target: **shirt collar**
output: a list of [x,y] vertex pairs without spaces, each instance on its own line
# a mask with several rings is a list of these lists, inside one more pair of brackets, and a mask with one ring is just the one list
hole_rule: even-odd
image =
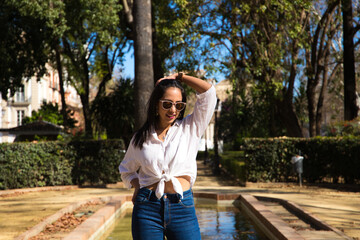
[[[173,127],[174,126],[179,127],[182,120],[177,119],[177,121],[176,119],[172,126]],[[152,134],[156,134],[155,127],[156,126],[152,126],[151,129]]]
[[176,119],[173,125],[173,126],[177,126],[177,128],[180,124],[181,120],[177,119],[177,121]]

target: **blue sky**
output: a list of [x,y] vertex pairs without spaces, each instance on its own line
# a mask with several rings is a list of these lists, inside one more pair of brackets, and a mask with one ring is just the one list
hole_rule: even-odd
[[[131,49],[128,54],[127,52],[125,55],[125,59],[122,73],[121,75],[125,78],[129,78],[134,79],[134,58],[133,49]],[[208,76],[208,78],[212,78],[212,77],[216,78],[217,82],[219,82],[225,79],[225,77],[224,75],[219,73],[213,76]]]
[[131,51],[130,49],[129,53],[125,54],[124,68],[123,73],[123,77],[128,78],[134,79],[134,61],[133,50],[131,47]]

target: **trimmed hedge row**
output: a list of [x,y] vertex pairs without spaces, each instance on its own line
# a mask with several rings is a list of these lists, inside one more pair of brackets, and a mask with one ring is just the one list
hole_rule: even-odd
[[242,151],[227,151],[220,155],[220,163],[222,167],[226,169],[226,172],[230,173],[241,185],[245,185],[246,179],[246,168],[245,163],[244,152]]
[[100,184],[113,183],[120,180],[120,176],[118,172],[118,166],[123,157],[124,143],[119,140],[107,140],[105,141],[77,141],[68,143],[55,141],[56,142],[22,143],[0,144],[0,189],[8,189],[34,187],[62,185],[77,184]]
[[[220,157],[219,161],[221,170],[223,169],[222,174],[228,175],[228,177],[235,178],[236,181],[241,185],[245,185],[246,181],[246,170],[244,152],[242,151],[227,151],[222,153],[219,157]],[[209,150],[208,153],[207,160],[211,160],[210,166],[214,172],[216,172],[215,167],[215,155],[213,150]],[[197,155],[197,160],[205,160],[205,152],[203,151],[199,151]]]
[[302,178],[308,182],[331,182],[336,183],[340,181],[347,183],[356,183],[360,181],[360,138],[317,137],[308,139],[290,138],[258,139],[244,139],[244,144],[240,147],[245,153],[246,168],[247,172],[247,181],[257,182],[255,181],[291,181],[294,175],[291,157],[300,153],[304,157],[303,166],[303,171]]
[[[304,158],[304,171],[302,175],[303,179],[308,182],[331,182],[360,183],[360,138],[341,138],[319,137],[310,139],[288,138],[260,139],[245,139],[240,152],[226,152],[222,154],[220,162],[225,169],[241,181],[266,182],[295,181],[292,162],[291,157],[300,153]],[[105,184],[120,181],[120,175],[118,171],[118,166],[124,155],[124,143],[119,140],[103,140],[99,141],[49,142],[0,144],[0,189],[7,189],[75,184],[79,185],[90,184]],[[197,156],[201,158],[201,153]]]

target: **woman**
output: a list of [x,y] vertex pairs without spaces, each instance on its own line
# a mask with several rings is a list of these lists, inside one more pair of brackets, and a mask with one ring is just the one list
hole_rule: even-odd
[[[124,158],[119,167],[123,182],[129,188],[135,188],[132,200],[134,204],[132,219],[132,233],[134,239],[141,239],[162,240],[166,236],[168,240],[177,239],[189,240],[194,239],[201,239],[199,226],[195,211],[193,196],[191,190],[196,178],[196,157],[200,140],[213,115],[216,103],[216,94],[214,86],[200,79],[180,73],[158,80],[149,102],[146,122],[134,135]],[[197,93],[197,100],[193,113],[183,119],[186,103],[186,97],[185,92],[180,82],[192,87]]]

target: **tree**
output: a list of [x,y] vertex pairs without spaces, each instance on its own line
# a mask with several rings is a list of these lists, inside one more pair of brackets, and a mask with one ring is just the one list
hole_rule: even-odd
[[134,0],[134,13],[135,39],[134,43],[135,59],[135,107],[136,111],[135,114],[135,125],[136,129],[140,128],[144,124],[146,120],[146,111],[144,110],[152,91],[154,83],[153,75],[152,42],[151,8],[151,0]]
[[[101,94],[104,90],[105,83],[111,79],[112,75],[112,71],[118,60],[122,57],[121,50],[123,36],[121,35],[122,31],[118,31],[119,19],[118,14],[121,9],[121,5],[115,0],[108,1],[100,0],[80,1],[54,0],[50,2],[46,1],[23,1],[5,0],[7,4],[18,13],[14,19],[16,20],[24,18],[21,23],[22,27],[13,34],[11,39],[15,44],[20,35],[28,31],[31,33],[43,33],[42,38],[29,38],[30,34],[23,34],[24,43],[30,45],[25,49],[21,51],[21,46],[16,46],[20,53],[26,52],[28,48],[29,53],[37,53],[40,57],[44,57],[41,62],[34,58],[31,58],[32,54],[26,54],[25,58],[32,64],[28,67],[31,71],[27,74],[22,74],[23,70],[17,71],[15,65],[6,68],[15,70],[5,80],[9,83],[16,83],[12,78],[20,79],[25,76],[31,77],[36,73],[39,79],[45,72],[45,65],[51,58],[51,62],[55,62],[60,76],[60,83],[64,82],[62,78],[66,74],[66,81],[70,83],[77,91],[80,96],[82,103],[85,122],[85,130],[88,137],[92,136],[92,130],[89,106],[90,82],[90,78],[97,74],[104,74],[104,72],[98,73],[97,70],[104,70],[104,68],[94,67],[97,63],[96,56],[106,53],[106,56],[102,60],[106,62],[107,70],[111,73],[103,77],[99,84],[98,93]],[[63,115],[65,116],[64,91],[63,87],[61,87],[63,105],[64,107]],[[9,28],[17,25],[10,21],[8,22]],[[12,13],[7,8],[4,13]],[[27,67],[27,62],[24,62],[23,66]],[[117,39],[121,43],[117,45]],[[37,69],[43,69],[43,71],[37,71]],[[7,91],[6,87],[1,90]],[[17,72],[21,73],[16,75]]]
[[[118,12],[120,11],[120,7],[115,0],[107,1],[100,0],[76,1],[68,0],[64,1],[65,7],[65,16],[67,28],[61,38],[61,50],[64,66],[67,72],[67,80],[76,90],[80,97],[82,104],[85,123],[85,133],[87,137],[92,137],[93,132],[92,127],[92,123],[90,107],[90,78],[96,74],[98,69],[94,67],[98,55],[101,55],[104,48],[110,50],[116,43],[119,38],[119,33],[117,27],[119,23]],[[110,77],[105,77],[99,82],[97,94],[102,94],[104,84],[111,79],[112,68],[109,69]],[[114,60],[120,55],[115,55]]]
[[45,65],[55,63],[59,74],[60,90],[62,104],[62,113],[65,129],[67,126],[68,112],[66,108],[63,74],[63,70],[59,48],[60,43],[59,38],[65,29],[65,25],[61,16],[63,15],[63,4],[62,0],[54,0],[49,3],[45,1],[18,1],[6,0],[1,3],[2,19],[3,21],[1,39],[2,52],[1,56],[4,57],[1,66],[4,70],[1,71],[2,78],[1,85],[2,95],[6,98],[6,93],[9,89],[12,94],[15,92],[15,88],[21,84],[23,80],[35,76],[39,79],[47,72]]
[[0,88],[1,94],[4,99],[7,99],[8,90],[13,95],[18,87],[20,87],[24,79],[29,79],[35,76],[39,79],[45,74],[46,70],[45,65],[48,61],[48,50],[46,40],[51,36],[52,31],[47,28],[46,19],[38,17],[28,11],[28,14],[24,14],[24,9],[19,9],[16,4],[20,4],[19,3],[6,0],[0,2]]
[[201,36],[197,23],[201,17],[199,9],[204,3],[204,0],[191,1],[183,0],[171,1],[173,0],[154,0],[152,2],[153,48],[154,81],[164,76],[165,71],[174,70],[191,72],[195,74],[202,67],[200,59],[197,58],[196,53],[196,46],[200,45]]
[[134,97],[134,85],[130,79],[120,79],[112,90],[112,92],[105,96],[103,96],[94,100],[91,105],[91,108],[93,115],[94,122],[96,126],[97,132],[101,133],[105,129],[108,138],[114,138],[123,139],[127,147],[129,145],[134,129],[134,114],[135,110]]
[[[328,85],[336,75],[341,63],[336,55],[337,50],[334,47],[334,37],[338,31],[339,24],[338,24],[336,15],[340,13],[336,11],[340,1],[336,0],[334,1],[330,1],[327,6],[322,6],[326,9],[318,9],[320,17],[319,21],[316,13],[311,23],[309,21],[308,34],[310,44],[310,48],[306,50],[305,56],[306,58],[306,64],[307,86],[306,92],[308,104],[309,128],[309,132],[311,137],[318,135],[320,135],[322,120],[323,105],[325,96],[328,90]],[[319,86],[321,86],[319,91]]]
[[[262,91],[263,101],[267,102],[269,108],[267,112],[270,120],[269,125],[270,135],[275,136],[282,133],[276,126],[279,121],[285,127],[289,136],[301,137],[302,133],[298,118],[295,113],[293,104],[295,83],[297,77],[300,51],[306,43],[304,35],[305,31],[306,20],[310,6],[310,1],[234,1],[230,0],[220,2],[216,4],[212,3],[201,13],[204,17],[203,22],[199,23],[203,26],[202,34],[209,36],[203,52],[207,57],[207,61],[213,62],[213,66],[219,66],[227,72],[229,77],[234,81],[234,98],[237,94],[238,87],[244,87],[244,81],[257,86],[258,90]],[[224,50],[227,50],[227,54],[223,54]]]
[[223,139],[225,147],[229,147],[232,151],[238,149],[241,144],[242,139],[248,137],[269,137],[269,120],[267,112],[268,108],[267,104],[263,100],[261,96],[255,94],[261,92],[255,91],[248,92],[243,88],[234,100],[230,98],[222,103],[221,108],[221,112],[219,120],[219,128],[220,138]]
[[[22,123],[23,124],[39,121],[46,121],[57,125],[64,126],[64,120],[61,115],[59,109],[58,104],[55,104],[43,102],[43,103],[38,111],[32,111],[31,117],[25,117]],[[67,123],[69,128],[73,128],[75,125],[77,121],[76,120],[72,118],[72,113],[68,111],[67,114]]]
[[356,101],[356,89],[355,66],[354,43],[353,39],[354,39],[355,30],[353,26],[352,0],[341,0],[341,6],[343,18],[343,46],[344,76],[344,120],[351,120],[355,119],[358,115],[358,107]]

